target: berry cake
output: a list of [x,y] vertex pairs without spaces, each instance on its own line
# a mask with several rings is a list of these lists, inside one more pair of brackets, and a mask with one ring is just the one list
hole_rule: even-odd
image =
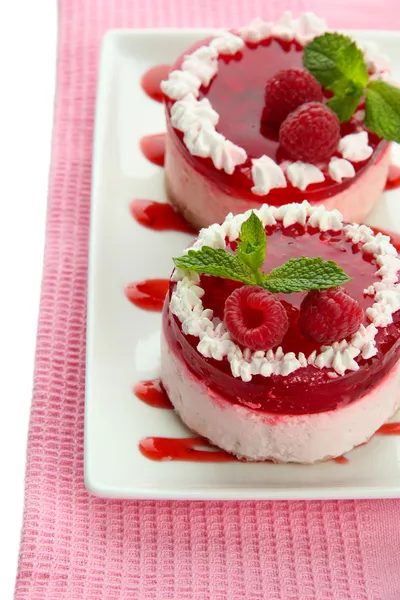
[[379,427],[394,415],[400,404],[400,259],[388,236],[376,234],[366,225],[345,224],[339,211],[316,207],[305,201],[277,207],[266,205],[237,216],[229,215],[221,225],[213,225],[201,231],[197,240],[176,262],[163,312],[161,379],[172,403],[184,423],[192,430],[226,451],[246,460],[309,463],[336,457],[367,441]]
[[[390,162],[390,135],[378,128],[371,128],[372,119],[365,119],[365,94],[368,78],[375,83],[388,80],[389,62],[372,44],[360,49],[347,36],[325,33],[325,22],[311,13],[306,13],[296,20],[286,12],[276,25],[256,19],[246,27],[198,42],[176,61],[168,79],[160,84],[165,100],[167,125],[165,167],[167,192],[171,202],[193,226],[202,227],[222,221],[228,212],[236,214],[253,207],[259,208],[264,202],[276,206],[303,200],[305,189],[311,206],[323,204],[330,209],[339,209],[348,221],[362,222],[383,190]],[[349,85],[349,79],[330,81],[325,71],[314,64],[319,55],[311,44],[323,44],[330,35],[338,39],[346,51],[355,51],[362,64]],[[348,90],[359,90],[352,96]]]

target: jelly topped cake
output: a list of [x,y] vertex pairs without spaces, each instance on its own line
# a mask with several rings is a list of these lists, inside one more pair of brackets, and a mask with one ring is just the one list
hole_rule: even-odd
[[344,224],[341,213],[305,202],[277,207],[264,205],[259,209],[235,216],[229,215],[221,225],[214,225],[202,230],[192,247],[177,259],[163,313],[162,356],[162,382],[176,410],[188,427],[230,453],[249,459],[309,463],[338,456],[367,441],[380,426],[393,416],[400,402],[400,259],[388,236],[376,234],[366,225]]
[[200,41],[178,58],[167,80],[161,84],[165,97],[167,123],[166,158],[166,186],[171,201],[193,225],[203,226],[222,221],[228,212],[238,213],[266,202],[276,206],[303,199],[305,189],[310,204],[340,209],[348,221],[363,220],[384,187],[390,160],[389,141],[400,137],[397,120],[387,123],[383,116],[398,112],[398,90],[389,84],[389,60],[371,44],[361,49],[348,37],[335,33],[325,33],[325,23],[310,12],[296,20],[286,12],[278,24],[268,23],[256,18],[249,26]]

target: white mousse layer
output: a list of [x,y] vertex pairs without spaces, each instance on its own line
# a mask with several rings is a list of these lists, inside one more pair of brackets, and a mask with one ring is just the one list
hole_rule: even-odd
[[[229,212],[236,214],[244,212],[249,208],[260,208],[264,202],[273,204],[273,196],[255,196],[251,201],[246,197],[240,197],[236,189],[224,190],[193,167],[184,155],[187,151],[181,142],[177,143],[168,118],[167,124],[165,166],[167,191],[171,201],[190,223],[197,227],[206,227],[214,223],[221,223]],[[307,195],[307,190],[303,193],[313,205],[322,204],[329,210],[338,209],[342,214],[345,221],[362,223],[380,195],[385,185],[391,159],[390,144],[380,156],[375,163],[370,166],[359,176],[354,178],[345,190],[335,195],[331,195],[330,189],[326,187],[326,197],[322,192],[320,201],[314,203]],[[283,204],[293,202],[293,197],[289,193]]]
[[208,439],[217,446],[239,457],[254,461],[269,460],[280,462],[312,463],[342,455],[357,446],[369,440],[379,427],[390,419],[400,406],[400,361],[396,364],[380,384],[360,399],[342,408],[321,413],[302,415],[286,415],[267,413],[232,404],[219,394],[209,389],[206,384],[189,371],[184,363],[170,348],[164,334],[162,334],[161,349],[161,379],[172,403],[184,423],[195,432]]

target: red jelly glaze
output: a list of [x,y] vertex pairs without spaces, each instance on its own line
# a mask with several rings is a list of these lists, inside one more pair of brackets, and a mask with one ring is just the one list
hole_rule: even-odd
[[162,102],[163,98],[163,94],[160,88],[161,81],[167,79],[169,73],[171,69],[171,66],[166,64],[161,64],[153,67],[146,71],[142,77],[141,81],[141,85],[143,90],[149,97],[158,102]]
[[[280,161],[287,158],[279,145],[279,131],[264,120],[265,92],[265,84],[275,73],[284,68],[298,68],[303,66],[303,48],[295,42],[286,42],[275,39],[268,39],[257,45],[247,43],[242,50],[233,56],[221,56],[218,61],[218,73],[207,88],[201,87],[199,98],[207,97],[214,108],[220,115],[217,130],[233,142],[246,150],[248,157],[244,164],[236,167],[233,175],[228,175],[222,170],[216,170],[210,158],[193,157],[182,144],[183,134],[175,129],[169,128],[173,139],[193,168],[215,181],[223,190],[231,192],[237,190],[238,194],[254,201],[254,194],[250,191],[253,184],[251,176],[251,159],[260,157],[264,154]],[[345,179],[342,183],[335,182],[327,175],[324,182],[307,186],[307,199],[312,202],[335,195],[354,183],[354,178]],[[304,199],[304,192],[288,184],[286,189],[272,189],[268,196],[268,203],[277,205]],[[370,133],[369,142],[375,151],[369,160],[353,164],[358,174],[368,167],[377,161],[389,143]],[[346,123],[341,126],[341,136],[356,131],[357,123]],[[204,40],[188,50],[185,55],[209,40]],[[182,56],[176,62],[173,68],[180,68]],[[172,101],[166,98],[167,110],[172,106]]]
[[[167,311],[164,316],[164,329],[171,348],[185,363],[187,367],[209,387],[232,403],[241,403],[252,408],[280,414],[305,414],[331,410],[350,403],[363,395],[382,380],[400,357],[400,310],[394,316],[394,323],[378,331],[377,340],[378,355],[366,361],[358,356],[359,371],[348,371],[342,376],[329,377],[328,372],[309,365],[287,376],[274,375],[270,377],[254,376],[251,382],[244,382],[239,378],[233,378],[227,359],[220,361],[205,358],[197,352],[198,337],[183,335],[180,322]],[[342,231],[322,233],[312,228],[305,229],[297,225],[284,229],[279,225],[266,228],[268,239],[268,250],[263,269],[267,272],[292,257],[307,256],[320,256],[325,260],[331,259],[337,262],[353,280],[345,286],[350,295],[358,301],[364,310],[373,304],[373,297],[363,295],[363,290],[376,280],[377,265],[371,255],[363,254],[359,245],[354,245],[347,241]],[[297,315],[304,293],[280,295],[290,314],[291,326],[282,343],[285,352],[304,352],[306,356],[319,346],[303,337],[297,326]],[[206,293],[203,297],[204,308],[213,307],[214,291],[216,304],[222,308],[224,289],[227,296],[231,291],[231,282],[202,275],[201,286],[207,279]],[[176,284],[171,283],[170,293]],[[369,321],[366,317],[363,324],[367,325]]]
[[212,450],[213,446],[206,440],[200,437],[184,438],[145,437],[139,444],[139,451],[146,457],[155,461],[179,461],[202,462],[235,462],[239,460],[236,457],[218,449]]
[[136,221],[145,227],[157,231],[178,231],[193,234],[197,232],[184,220],[182,216],[175,211],[171,205],[154,201],[136,199],[131,202],[130,207],[131,214]]
[[166,294],[168,293],[169,281],[165,279],[151,279],[129,284],[125,287],[125,295],[130,302],[136,306],[145,310],[161,312]]
[[140,148],[144,155],[149,161],[158,166],[164,166],[165,150],[165,133],[148,135],[141,138],[140,143]]
[[380,435],[400,435],[400,422],[395,422],[391,423],[387,423],[383,425],[378,429],[376,433]]
[[160,379],[154,379],[152,380],[139,381],[134,387],[133,391],[136,396],[145,403],[155,408],[170,409],[174,409],[161,383]]

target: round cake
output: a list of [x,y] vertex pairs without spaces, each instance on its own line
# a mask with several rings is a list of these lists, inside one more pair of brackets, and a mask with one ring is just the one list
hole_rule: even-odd
[[[304,67],[305,47],[326,31],[325,23],[310,12],[295,20],[287,12],[276,25],[256,19],[248,26],[234,31],[221,33],[197,43],[178,58],[167,80],[161,83],[165,98],[167,127],[165,165],[167,193],[172,204],[196,227],[203,227],[223,220],[227,212],[240,213],[251,207],[259,208],[264,202],[276,206],[303,200],[305,189],[311,206],[323,204],[330,209],[339,209],[347,221],[362,222],[384,188],[390,161],[390,143],[365,126],[365,102],[362,89],[347,117],[331,103],[334,85],[321,86]],[[317,118],[310,126],[306,114],[298,132],[298,142],[288,139],[293,128],[286,124],[287,119],[293,120],[294,108],[307,104],[316,102],[332,114],[326,103],[336,109],[341,118],[324,132]],[[389,61],[371,44],[363,48],[366,76],[378,80],[387,80],[389,71]],[[326,115],[321,115],[323,125]]]
[[228,452],[247,460],[310,463],[336,457],[367,441],[379,427],[393,416],[400,404],[400,259],[388,236],[376,234],[366,225],[346,224],[337,210],[330,211],[305,202],[278,207],[264,205],[259,209],[235,216],[230,214],[221,225],[213,225],[201,231],[193,246],[176,260],[163,312],[161,380],[175,409],[188,427]]

